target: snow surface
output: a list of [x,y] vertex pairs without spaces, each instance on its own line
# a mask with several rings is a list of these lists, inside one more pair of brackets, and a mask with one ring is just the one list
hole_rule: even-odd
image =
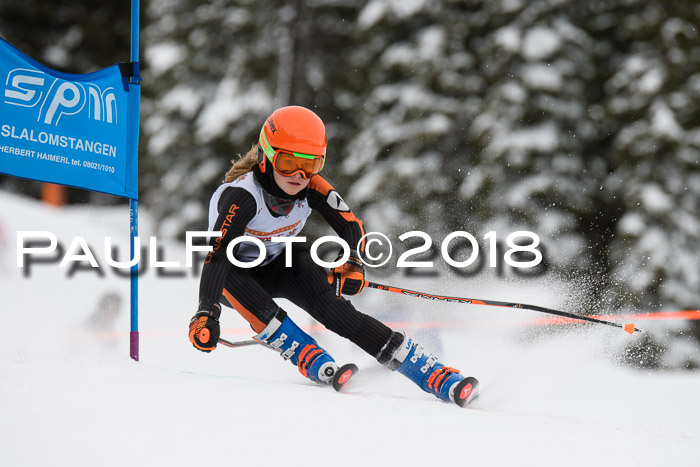
[[[647,372],[620,366],[611,355],[632,337],[608,327],[541,328],[527,325],[542,315],[518,310],[430,303],[373,290],[366,290],[354,301],[360,309],[411,333],[449,364],[481,379],[482,393],[469,410],[436,401],[398,374],[387,371],[343,339],[313,327],[311,332],[340,362],[355,361],[362,370],[345,395],[303,380],[294,367],[263,347],[220,348],[208,355],[194,350],[187,340],[187,323],[196,306],[198,277],[183,268],[184,278],[162,277],[151,267],[140,281],[141,362],[128,358],[128,281],[104,268],[104,278],[92,271],[80,270],[71,278],[56,264],[35,265],[27,278],[15,264],[17,230],[51,230],[66,247],[74,236],[84,236],[102,265],[104,236],[110,236],[123,249],[128,241],[128,206],[50,208],[12,194],[0,193],[0,317],[4,330],[0,344],[0,458],[4,466],[165,466],[273,464],[278,465],[379,465],[686,466],[697,465],[700,452],[700,375],[696,372]],[[424,278],[401,282],[414,289],[558,306],[567,290],[555,284],[505,284],[490,280],[440,280]],[[122,296],[121,314],[99,332],[86,326],[104,294],[112,292]],[[222,318],[223,337],[233,340],[248,340],[252,333],[232,310],[226,310]],[[184,246],[164,241],[165,261],[184,261]],[[312,325],[301,311],[285,304],[296,322]],[[150,235],[148,214],[141,212],[141,236]]]

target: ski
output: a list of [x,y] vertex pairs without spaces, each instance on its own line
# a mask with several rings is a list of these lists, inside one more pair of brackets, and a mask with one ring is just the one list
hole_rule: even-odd
[[[478,395],[478,391],[479,381],[473,377],[466,377],[455,386],[454,393],[452,398],[459,407],[467,407]],[[339,367],[334,374],[331,381],[331,385],[336,391],[341,392],[349,381],[358,373],[359,370],[356,364],[348,363]],[[217,341],[223,345],[231,348],[235,348],[259,344],[261,342],[254,340],[231,342],[221,338]]]
[[473,377],[466,377],[455,386],[454,395],[454,402],[461,407],[467,407],[478,395],[478,389],[479,383],[477,379]]
[[337,391],[341,391],[354,375],[358,372],[358,367],[354,364],[350,363],[341,366],[335,373],[332,380],[332,384],[333,388]]

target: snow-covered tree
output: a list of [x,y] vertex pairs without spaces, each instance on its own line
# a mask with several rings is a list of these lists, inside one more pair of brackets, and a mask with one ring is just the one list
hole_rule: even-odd
[[225,1],[195,2],[188,0],[154,0],[148,4],[147,14],[153,21],[144,32],[146,64],[142,131],[146,144],[142,185],[145,202],[155,208],[162,222],[161,233],[180,236],[187,228],[205,226],[208,198],[237,154],[246,152],[256,142],[263,120],[277,107],[294,104],[313,108],[327,123],[330,136],[329,154],[338,152],[348,125],[334,94],[338,82],[337,75],[345,73],[343,65],[343,51],[348,49],[348,23],[344,23],[346,12],[353,10],[352,2],[325,2]]
[[[186,229],[206,226],[207,201],[233,158],[256,142],[262,120],[275,108],[292,103],[312,108],[326,122],[329,136],[328,162],[324,171],[370,228],[395,236],[410,230],[426,230],[438,241],[445,233],[464,229],[480,237],[491,229],[504,233],[525,229],[540,235],[553,273],[565,279],[592,280],[581,284],[598,305],[586,311],[609,311],[614,309],[697,308],[700,297],[700,162],[700,71],[700,9],[693,0],[351,0],[237,1],[153,0],[144,4],[142,37],[143,89],[140,177],[141,203],[157,217],[161,234],[181,236]],[[30,54],[57,67],[80,73],[128,59],[128,13],[125,5],[30,0],[0,4],[0,34]],[[120,56],[104,37],[121,37]]]
[[619,125],[619,130],[611,138],[612,170],[603,188],[624,203],[624,213],[615,229],[615,235],[609,246],[612,274],[623,285],[614,289],[615,297],[622,302],[648,309],[652,307],[686,307],[697,309],[700,296],[700,114],[697,107],[700,95],[700,10],[694,1],[662,2],[634,2],[637,8],[624,18],[618,40],[625,45],[613,51],[610,58],[617,65],[606,82],[606,110]]

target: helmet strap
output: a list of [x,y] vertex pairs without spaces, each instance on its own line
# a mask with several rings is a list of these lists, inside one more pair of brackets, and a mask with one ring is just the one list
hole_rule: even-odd
[[263,150],[261,146],[259,144],[258,146],[257,153],[258,159],[258,163],[260,167],[260,171],[263,173],[267,172],[266,171],[266,158]]

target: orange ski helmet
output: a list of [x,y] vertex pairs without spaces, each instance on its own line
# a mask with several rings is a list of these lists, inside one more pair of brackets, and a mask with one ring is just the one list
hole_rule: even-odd
[[265,173],[270,165],[284,175],[291,175],[282,168],[275,165],[281,152],[285,156],[307,160],[316,160],[312,169],[304,170],[305,174],[308,178],[321,170],[325,162],[327,140],[324,123],[314,112],[304,107],[298,106],[287,106],[275,110],[266,120],[260,132],[258,150],[258,160],[261,172]]

